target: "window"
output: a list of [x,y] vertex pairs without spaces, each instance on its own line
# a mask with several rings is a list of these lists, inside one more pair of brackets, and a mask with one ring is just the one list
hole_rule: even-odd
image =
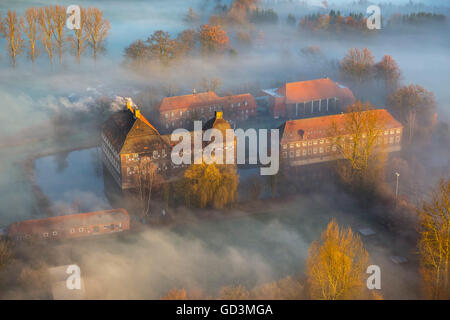
[[248,104],[248,102],[246,101],[244,101],[244,106],[247,106]]
[[75,233],[75,228],[72,228],[70,231],[70,233]]
[[296,157],[300,157],[301,153],[300,150],[296,150]]
[[180,114],[181,117],[183,113],[180,109],[179,115]]
[[297,148],[300,147],[300,143],[296,143],[296,146]]
[[80,232],[83,232],[84,230],[85,229],[81,227],[77,230]]
[[317,143],[317,140],[314,140],[313,144],[316,145],[317,145],[318,141]]
[[323,147],[320,147],[319,150],[320,153],[323,153]]
[[391,135],[395,133],[396,132],[392,129],[391,128],[390,133]]
[[165,113],[165,118],[168,118],[168,113]]
[[311,146],[312,145],[312,141],[308,141],[308,145]]
[[400,142],[400,136],[396,136],[395,140],[397,143]]
[[241,105],[239,101],[237,104],[237,107],[240,107]]
[[307,152],[306,148],[305,150],[304,148],[302,151],[303,156],[306,156]]
[[282,154],[284,159],[285,158],[287,157],[287,152],[283,152]]
[[322,138],[320,141],[320,144],[323,144],[324,142],[324,140]]
[[401,129],[396,129],[396,133],[399,134],[401,133]]
[[305,148],[307,146],[307,142],[303,142],[302,144]]
[[390,145],[391,144],[394,143],[394,137],[390,137],[389,140]]
[[154,158],[158,157],[158,151],[156,150],[153,151],[153,156]]
[[50,233],[47,232],[43,233],[43,237],[45,237],[45,238],[49,236],[49,234]]
[[294,143],[290,144],[290,148],[294,148],[294,144],[292,144]]
[[336,149],[337,149],[335,145],[332,146],[332,151],[336,151]]
[[94,226],[93,229],[93,231],[94,233],[99,232],[99,227],[98,226]]
[[171,117],[174,117],[174,112],[172,111],[171,113]]
[[55,236],[59,233],[57,231],[53,231],[52,234],[54,236]]
[[287,149],[287,145],[285,144],[284,143],[282,147],[284,148],[282,149]]
[[294,157],[294,151],[290,151],[290,156],[291,158]]
[[388,129],[387,131],[386,129],[384,132],[384,135],[388,135],[389,133]]
[[317,153],[317,149],[315,146],[313,149],[313,153],[316,154]]

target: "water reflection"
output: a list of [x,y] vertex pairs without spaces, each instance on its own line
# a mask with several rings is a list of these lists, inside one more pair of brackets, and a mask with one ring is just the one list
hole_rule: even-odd
[[36,159],[35,164],[35,173],[36,183],[43,193],[52,204],[52,208],[58,215],[71,213],[110,209],[111,205],[105,195],[104,188],[104,183],[100,148],[86,149],[52,155]]

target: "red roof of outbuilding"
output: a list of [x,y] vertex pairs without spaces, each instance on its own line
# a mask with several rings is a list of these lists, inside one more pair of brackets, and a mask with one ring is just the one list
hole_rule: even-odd
[[275,91],[279,94],[286,97],[286,103],[295,103],[330,98],[336,97],[341,98],[348,98],[354,101],[354,96],[350,89],[342,86],[328,78],[288,83],[287,83]]
[[113,210],[108,210],[59,216],[15,222],[8,227],[8,235],[21,234],[31,234],[39,232],[46,232],[55,230],[56,231],[63,229],[77,227],[99,224],[107,224],[119,221],[128,221],[129,217],[127,211],[124,209],[111,209]]

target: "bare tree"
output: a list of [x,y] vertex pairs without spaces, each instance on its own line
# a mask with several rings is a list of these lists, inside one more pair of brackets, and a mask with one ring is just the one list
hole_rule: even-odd
[[341,62],[340,69],[343,76],[353,82],[359,86],[365,81],[369,79],[373,75],[374,58],[372,54],[369,49],[365,48],[362,50],[355,48],[351,48]]
[[211,91],[213,92],[217,90],[221,85],[222,83],[220,79],[218,78],[213,78],[209,80],[206,78],[204,76],[199,84],[202,89],[207,92]]
[[384,164],[385,156],[383,145],[380,140],[385,127],[385,120],[380,117],[376,110],[371,107],[369,103],[363,104],[358,101],[348,108],[344,115],[343,124],[332,123],[331,128],[330,136],[334,137],[331,142],[335,146],[337,151],[336,156],[341,159],[344,159],[344,166],[339,167],[338,170],[342,178],[353,185],[360,187],[363,185],[373,184],[373,179],[380,176],[381,170]]
[[142,157],[139,163],[138,172],[138,186],[139,198],[142,209],[143,216],[148,216],[150,213],[151,199],[152,193],[155,187],[160,184],[161,179],[157,172],[157,165],[152,162],[150,158],[146,157]]
[[43,47],[44,47],[49,58],[50,63],[51,65],[53,61],[54,51],[52,40],[53,30],[54,27],[52,19],[51,11],[50,7],[39,8],[39,21],[38,19],[40,34],[40,40]]
[[63,6],[56,5],[51,7],[50,6],[50,10],[53,23],[53,29],[52,29],[54,40],[55,38],[60,63],[62,63],[62,56],[64,48],[65,42],[65,30],[64,28],[66,24],[66,8]]
[[28,47],[28,55],[34,65],[35,60],[39,53],[37,46],[38,29],[39,21],[39,10],[34,7],[27,9],[25,13],[25,19],[21,21],[22,29],[27,37]]
[[93,56],[95,60],[99,51],[103,48],[105,39],[111,27],[109,21],[103,18],[103,11],[97,8],[88,8],[87,14],[86,29],[88,34],[90,35],[89,40],[89,44],[93,50]]
[[395,115],[399,118],[402,123],[407,125],[409,142],[412,142],[413,137],[417,136],[421,137],[426,136],[426,131],[430,129],[433,125],[436,109],[436,104],[434,94],[419,85],[409,85],[400,88],[388,97],[388,104]]
[[21,20],[18,19],[15,11],[8,11],[7,15],[2,22],[2,26],[1,31],[5,37],[7,41],[7,47],[11,60],[13,66],[15,66],[17,57],[22,53],[23,45],[24,41],[22,37],[20,28]]
[[71,45],[72,50],[73,48],[78,63],[80,64],[81,56],[86,49],[89,43],[90,35],[87,27],[88,11],[87,9],[80,7],[80,22],[79,29],[75,28],[73,30],[74,35],[69,37]]

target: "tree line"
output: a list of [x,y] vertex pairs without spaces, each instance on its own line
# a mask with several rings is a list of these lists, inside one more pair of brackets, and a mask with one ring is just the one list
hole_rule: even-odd
[[161,30],[156,31],[144,41],[140,39],[135,41],[125,49],[125,55],[126,63],[133,66],[141,66],[146,63],[156,61],[163,65],[167,65],[171,62],[175,60],[189,55],[199,46],[201,50],[202,54],[217,54],[225,52],[229,47],[229,38],[226,31],[220,25],[213,25],[205,24],[196,29],[187,29],[181,32],[175,38],[168,32]]
[[104,50],[105,41],[110,28],[110,24],[103,16],[103,11],[97,8],[86,8],[80,7],[80,28],[71,30],[66,27],[67,19],[70,15],[67,14],[67,9],[65,6],[56,5],[37,8],[37,7],[27,8],[23,16],[18,16],[16,12],[9,10],[4,18],[0,12],[0,33],[6,40],[6,50],[13,66],[16,66],[18,57],[26,50],[27,56],[33,64],[43,51],[52,65],[54,60],[57,57],[61,65],[63,61],[63,56],[68,47],[79,63],[87,48],[90,48],[94,59],[97,59],[98,54]]

